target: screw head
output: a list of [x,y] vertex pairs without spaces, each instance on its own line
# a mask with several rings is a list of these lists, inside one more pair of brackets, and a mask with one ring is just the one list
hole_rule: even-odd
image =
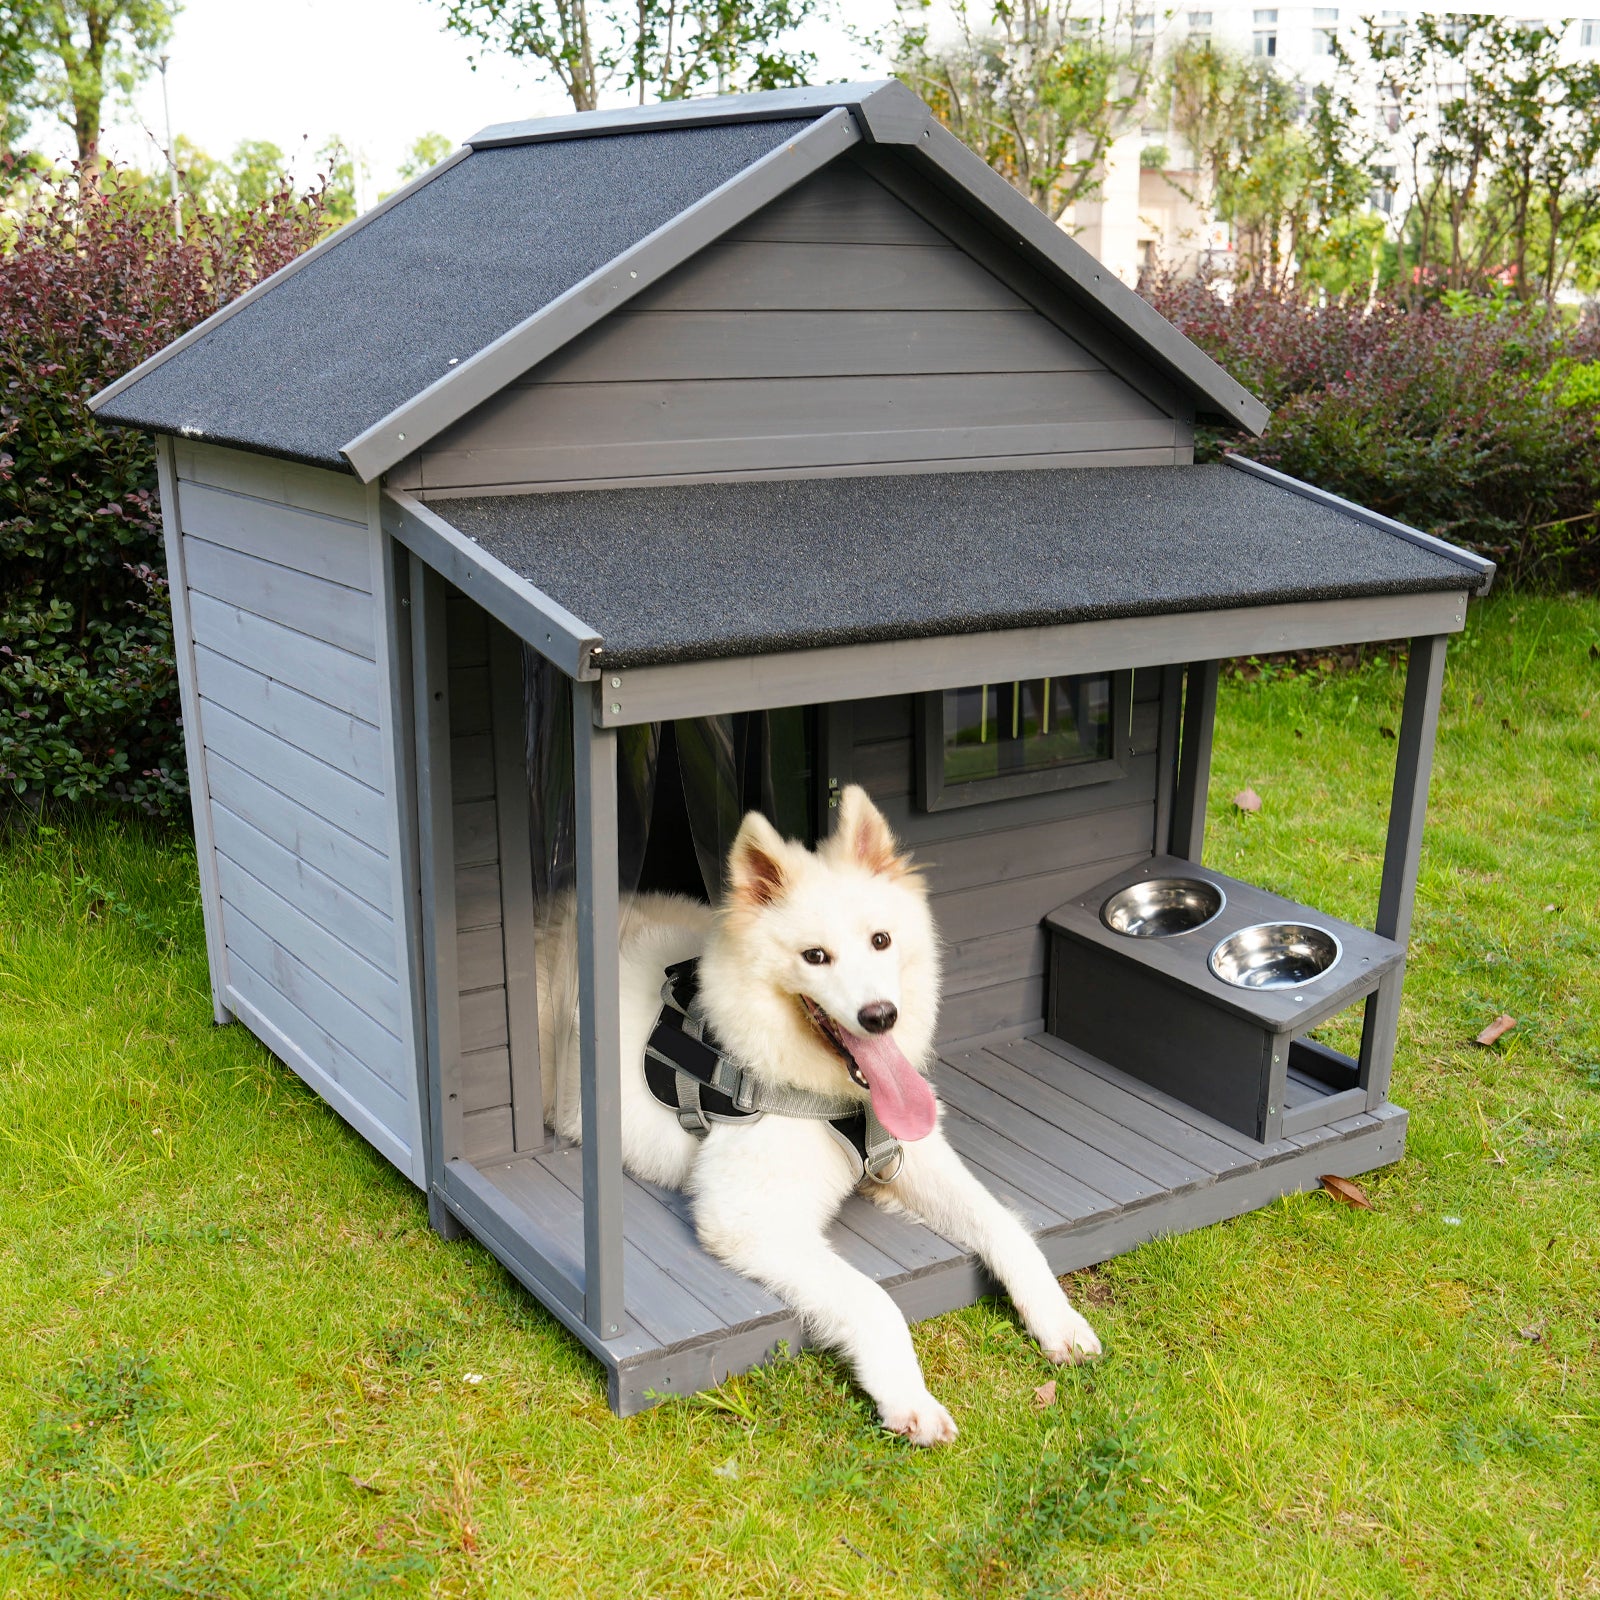
[[620,677],[613,676],[610,681],[610,686],[614,689],[620,689],[621,685]]
[[612,702],[611,705],[611,710],[612,714],[620,714],[620,703]]

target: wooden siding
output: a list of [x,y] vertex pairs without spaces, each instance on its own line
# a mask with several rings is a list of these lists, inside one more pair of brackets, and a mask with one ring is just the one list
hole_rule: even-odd
[[939,1036],[946,1044],[1040,1023],[1044,1015],[1047,942],[1041,923],[1045,915],[1087,887],[1154,853],[1161,674],[1150,670],[1135,677],[1131,725],[1117,750],[1125,773],[1113,781],[945,812],[924,813],[915,802],[915,702],[912,696],[892,696],[833,709],[847,730],[838,781],[862,783],[884,811],[925,875],[946,954]]
[[435,491],[531,488],[721,476],[1085,461],[1176,462],[1189,459],[1191,425],[1128,384],[1078,341],[852,162],[841,162],[796,188],[434,440],[394,476],[396,482]]
[[419,1094],[407,955],[397,921],[396,818],[388,671],[375,579],[377,551],[363,488],[338,475],[179,440],[175,447],[185,604],[192,634],[191,660],[222,934],[223,990],[228,1007],[414,1181],[423,1181]]

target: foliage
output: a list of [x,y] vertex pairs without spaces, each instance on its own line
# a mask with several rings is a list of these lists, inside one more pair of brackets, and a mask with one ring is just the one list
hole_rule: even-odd
[[1480,14],[1467,19],[1422,15],[1404,29],[1365,23],[1365,77],[1404,153],[1397,227],[1415,262],[1404,292],[1413,303],[1443,288],[1481,292],[1495,282],[1507,284],[1520,299],[1552,299],[1566,280],[1585,237],[1600,221],[1600,62],[1562,57],[1563,25],[1552,27]]
[[171,0],[9,0],[0,11],[0,61],[7,62],[21,105],[54,113],[74,134],[81,166],[91,164],[99,140],[104,99],[114,89],[126,94],[153,69],[155,57],[170,36],[177,5]]
[[1398,519],[1493,555],[1513,581],[1567,577],[1600,582],[1600,389],[1588,375],[1600,351],[1600,326],[1575,326],[1542,307],[1504,298],[1487,306],[1464,295],[1450,307],[1314,305],[1246,286],[1225,299],[1204,282],[1167,276],[1146,287],[1155,307],[1275,409],[1267,434],[1257,442],[1229,432],[1207,436],[1209,448],[1233,447]]
[[1099,191],[1105,154],[1116,139],[1137,124],[1153,69],[1151,52],[1133,35],[1133,13],[1120,5],[1075,7],[1067,0],[953,0],[954,40],[934,36],[931,0],[896,0],[896,19],[886,43],[898,76],[927,101],[941,121],[1053,220]]
[[719,92],[776,88],[805,82],[815,62],[793,39],[796,28],[822,11],[828,0],[442,0],[448,27],[490,49],[533,62],[558,82],[578,112],[596,109],[602,96],[621,90],[637,95],[638,102],[680,99],[713,87]]
[[[133,1410],[112,1361],[152,1351],[149,1469],[130,1473],[121,1421],[98,1428],[106,1494],[88,1527],[140,1552],[121,1572],[167,1575],[235,1517],[217,1561],[230,1600],[345,1600],[361,1595],[943,1598],[1013,1600],[1025,1593],[1167,1600],[1334,1596],[1342,1600],[1516,1600],[1585,1594],[1600,1546],[1600,1361],[1595,1319],[1600,1300],[1600,859],[1594,774],[1600,761],[1600,601],[1494,593],[1451,641],[1393,1088],[1410,1117],[1404,1160],[1362,1181],[1375,1209],[1359,1213],[1311,1193],[1119,1256],[1068,1284],[1107,1345],[1102,1361],[1057,1373],[1035,1352],[1005,1301],[987,1300],[912,1328],[930,1387],[956,1411],[961,1438],[935,1453],[882,1436],[840,1362],[815,1350],[621,1422],[608,1415],[600,1365],[479,1246],[431,1236],[422,1194],[239,1026],[213,1027],[192,841],[129,814],[77,813],[69,832],[15,817],[0,833],[0,1277],[0,1486],[32,1459],[35,1422]],[[1403,677],[1384,656],[1356,670],[1221,684],[1205,860],[1335,916],[1369,923],[1377,898]],[[126,1594],[109,1580],[47,1566],[21,1533],[0,1534],[0,1595],[35,1600]],[[1500,1011],[1519,1024],[1490,1050],[1470,1041]],[[1040,1506],[1056,1542],[1004,1519]],[[98,1379],[93,1396],[67,1391],[81,1359]],[[1246,817],[1227,798],[1249,784],[1265,805]],[[1016,1562],[963,1564],[982,1547]],[[1059,1395],[1041,1410],[1033,1392],[1050,1378]]]
[[1239,260],[1238,277],[1278,291],[1288,286],[1321,242],[1336,236],[1354,242],[1347,226],[1365,205],[1372,186],[1370,164],[1377,142],[1363,127],[1358,109],[1340,83],[1316,85],[1304,107],[1298,86],[1276,73],[1270,61],[1240,56],[1204,38],[1181,43],[1164,65],[1160,93],[1174,131],[1190,146],[1203,188],[1192,199],[1203,200],[1215,216],[1234,225]]
[[430,131],[419,136],[410,146],[406,158],[399,168],[399,175],[403,183],[410,182],[443,161],[456,148],[449,138],[437,132]]
[[0,786],[14,793],[72,799],[102,793],[166,813],[186,793],[151,442],[139,432],[98,425],[85,405],[93,394],[313,243],[322,224],[320,200],[281,191],[250,211],[223,217],[197,211],[181,242],[173,238],[167,209],[112,168],[80,198],[73,182],[31,190],[0,270]]

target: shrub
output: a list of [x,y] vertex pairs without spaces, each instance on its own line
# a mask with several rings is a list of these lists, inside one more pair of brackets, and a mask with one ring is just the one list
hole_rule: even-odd
[[1395,306],[1313,305],[1248,289],[1225,301],[1203,282],[1165,277],[1145,291],[1155,306],[1275,411],[1262,440],[1223,430],[1202,430],[1197,448],[1210,457],[1229,447],[1405,522],[1495,557],[1509,581],[1600,581],[1600,385],[1595,382],[1600,332],[1592,323],[1575,327],[1541,307],[1482,301],[1408,311]]
[[189,214],[183,241],[172,237],[170,213],[132,177],[103,167],[91,181],[38,185],[25,192],[0,254],[0,787],[31,798],[106,795],[166,815],[187,795],[151,440],[140,433],[98,425],[85,404],[93,394],[312,244],[321,226],[320,198],[277,194],[252,211],[228,217]]

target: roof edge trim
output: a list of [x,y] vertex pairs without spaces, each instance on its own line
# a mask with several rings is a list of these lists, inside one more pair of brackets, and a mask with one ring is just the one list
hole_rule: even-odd
[[1054,223],[930,114],[928,135],[914,141],[911,153],[916,162],[929,168],[971,208],[1004,226],[995,232],[1041,257],[1052,272],[1066,279],[1071,289],[1125,336],[1141,354],[1215,409],[1216,414],[1259,437],[1270,418],[1272,411],[1059,226]]
[[335,231],[242,294],[92,397],[87,403],[91,412],[98,412],[102,406],[307,265],[366,226],[471,155],[472,147],[464,143],[438,164],[384,198],[372,208]]
[[932,120],[928,107],[898,79],[891,79],[708,97],[491,124],[467,140],[473,149],[726,124],[789,119],[844,109],[856,115],[870,143],[913,143]]
[[386,532],[468,596],[571,678],[582,681],[597,679],[601,669],[596,657],[604,652],[601,635],[422,503],[406,492],[385,487],[380,494],[380,523]]
[[1451,560],[1477,574],[1479,581],[1471,592],[1479,596],[1489,593],[1497,568],[1495,562],[1411,526],[1385,516],[1319,487],[1306,483],[1278,470],[1228,451],[1223,457],[1224,464],[1307,499],[1339,511],[1366,525],[1388,533],[1422,549]]
[[359,477],[367,483],[411,455],[445,429],[734,226],[862,140],[855,116],[842,107],[825,114],[799,135],[772,150],[388,414],[341,448]]

